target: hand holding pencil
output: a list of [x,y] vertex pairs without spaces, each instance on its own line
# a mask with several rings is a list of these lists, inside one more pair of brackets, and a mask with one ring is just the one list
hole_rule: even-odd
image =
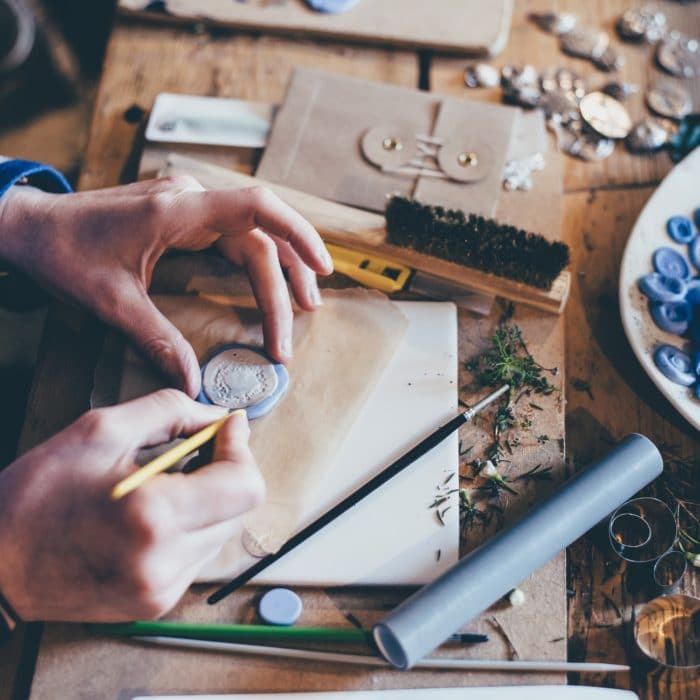
[[[0,474],[0,536],[0,589],[21,618],[28,620],[122,621],[160,616],[176,603],[203,566],[240,527],[238,517],[262,500],[265,486],[248,446],[249,430],[245,414],[227,416],[223,409],[199,404],[178,391],[166,390],[117,406],[90,412],[40,446],[28,452]],[[190,436],[224,418],[218,425],[212,461],[193,474],[157,474],[117,501],[110,497],[115,485],[130,475],[140,473],[133,459],[139,447],[164,443],[177,436]]]

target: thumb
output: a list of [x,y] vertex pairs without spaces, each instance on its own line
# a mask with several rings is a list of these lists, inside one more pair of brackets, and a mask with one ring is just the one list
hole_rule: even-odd
[[194,350],[182,334],[156,307],[145,291],[135,290],[133,294],[126,297],[122,296],[122,304],[116,318],[108,319],[128,336],[145,355],[172,381],[173,385],[193,397],[199,392],[201,381],[200,369]]

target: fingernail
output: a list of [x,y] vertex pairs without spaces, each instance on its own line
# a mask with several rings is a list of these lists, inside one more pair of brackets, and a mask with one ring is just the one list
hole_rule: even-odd
[[250,435],[250,424],[245,409],[238,409],[231,412],[231,415],[235,415],[240,416],[240,422],[242,426],[244,426],[247,435]]
[[320,251],[321,257],[324,263],[328,268],[333,269],[333,262],[331,257],[328,251],[324,245],[322,245]]
[[314,283],[309,289],[309,294],[313,305],[317,307],[321,305],[322,303],[320,292],[317,286]]
[[291,358],[292,354],[292,343],[290,337],[286,337],[282,339],[281,346],[281,351],[285,358]]

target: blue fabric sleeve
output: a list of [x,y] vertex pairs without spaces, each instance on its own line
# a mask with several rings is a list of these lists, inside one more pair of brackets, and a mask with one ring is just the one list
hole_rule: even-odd
[[72,192],[72,188],[61,173],[49,166],[35,162],[23,160],[7,160],[0,163],[0,197],[4,196],[10,188],[21,180],[27,178],[28,184],[48,192],[61,193],[67,193]]

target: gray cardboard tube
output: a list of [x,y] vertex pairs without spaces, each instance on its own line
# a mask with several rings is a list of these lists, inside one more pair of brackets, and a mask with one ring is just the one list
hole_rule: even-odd
[[489,607],[560,551],[576,540],[663,472],[663,459],[654,444],[644,436],[633,434],[623,439],[611,452],[578,474],[547,499],[523,517],[479,547],[431,583],[421,589],[397,607],[373,628],[374,640],[385,659],[397,668],[408,669],[446,640],[449,636]]

